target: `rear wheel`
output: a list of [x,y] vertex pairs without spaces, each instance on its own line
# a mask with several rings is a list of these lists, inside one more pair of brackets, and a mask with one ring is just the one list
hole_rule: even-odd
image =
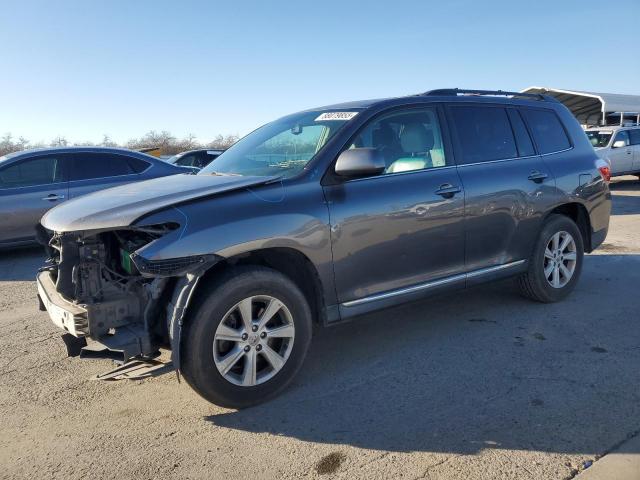
[[540,234],[529,262],[528,271],[519,278],[519,286],[522,294],[534,300],[547,303],[558,301],[566,297],[575,287],[581,272],[584,253],[584,247],[581,233],[576,224],[568,217],[561,215],[551,215],[545,224]]
[[311,339],[311,313],[305,297],[296,285],[287,277],[276,271],[261,267],[238,267],[203,289],[190,315],[185,330],[182,359],[182,371],[187,382],[204,398],[220,406],[232,408],[244,408],[264,401],[276,395],[288,385],[302,365]]

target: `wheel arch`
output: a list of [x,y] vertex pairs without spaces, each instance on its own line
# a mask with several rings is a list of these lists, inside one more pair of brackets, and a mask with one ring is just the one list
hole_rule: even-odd
[[309,304],[313,317],[314,323],[325,324],[327,319],[326,306],[321,278],[312,261],[300,251],[290,247],[271,247],[249,251],[226,258],[215,264],[204,273],[200,284],[195,293],[197,294],[202,284],[206,284],[208,280],[212,280],[223,272],[238,266],[261,266],[270,268],[279,272],[286,276],[299,286]]
[[581,233],[585,252],[589,253],[593,250],[591,239],[592,229],[589,214],[586,208],[583,204],[576,202],[569,202],[557,206],[547,213],[544,220],[543,225],[551,215],[557,214],[566,216],[576,223]]

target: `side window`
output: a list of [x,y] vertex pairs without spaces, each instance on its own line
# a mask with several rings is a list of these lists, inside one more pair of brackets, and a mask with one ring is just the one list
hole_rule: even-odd
[[532,132],[532,134],[541,154],[552,153],[568,149],[571,145],[564,128],[555,112],[550,110],[532,109],[523,109],[524,115]]
[[[630,144],[630,139],[628,131],[619,131],[615,136],[612,145],[613,146],[617,148],[629,146]],[[619,142],[624,142],[624,145],[616,144]]]
[[130,166],[134,173],[140,173],[144,171],[148,168],[150,164],[147,162],[143,160],[136,158],[132,157],[128,157],[127,160]]
[[386,162],[385,174],[441,167],[447,164],[444,151],[441,131],[436,108],[424,108],[391,113],[374,120],[363,128],[357,136],[350,148],[362,147],[377,148],[382,154]]
[[68,155],[71,159],[72,165],[70,172],[71,181],[102,178],[125,175],[134,173],[125,156],[121,155],[101,153],[74,153]]
[[520,157],[525,157],[535,155],[535,150],[533,144],[526,127],[519,113],[516,109],[507,109],[515,137],[518,151]]
[[193,154],[188,154],[181,157],[181,158],[176,161],[176,165],[181,166],[188,166],[190,167],[195,165],[193,164],[197,164],[197,161],[196,154],[191,153]]
[[500,107],[478,106],[452,106],[451,111],[458,138],[462,151],[462,163],[467,164],[514,158],[518,156],[516,145],[511,125],[505,109]]
[[630,144],[633,145],[640,145],[640,129],[634,129],[628,131],[630,138]]
[[41,185],[46,185],[63,182],[64,176],[62,162],[59,157],[49,156],[41,156],[19,161],[4,168],[0,169],[0,188],[10,188],[25,187]]

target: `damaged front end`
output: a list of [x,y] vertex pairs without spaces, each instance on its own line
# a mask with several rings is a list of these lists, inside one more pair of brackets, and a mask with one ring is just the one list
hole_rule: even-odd
[[47,310],[53,322],[68,333],[65,339],[70,354],[77,353],[84,357],[111,358],[122,364],[134,359],[151,359],[158,355],[160,348],[171,348],[174,367],[179,369],[179,354],[180,330],[188,302],[201,275],[220,258],[213,255],[200,255],[171,259],[149,260],[144,254],[144,250],[158,240],[179,232],[180,225],[170,222],[161,224],[123,227],[115,229],[72,232],[41,232],[40,238],[46,238],[46,248],[50,257],[38,274],[37,281],[41,308]]

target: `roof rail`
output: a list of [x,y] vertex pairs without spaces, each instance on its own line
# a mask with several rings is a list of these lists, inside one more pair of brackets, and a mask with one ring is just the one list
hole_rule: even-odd
[[556,100],[547,95],[536,93],[526,93],[497,90],[476,90],[454,88],[450,89],[442,89],[430,90],[419,95],[424,96],[450,96],[465,95],[488,96],[507,96],[525,98],[546,101],[554,101]]

